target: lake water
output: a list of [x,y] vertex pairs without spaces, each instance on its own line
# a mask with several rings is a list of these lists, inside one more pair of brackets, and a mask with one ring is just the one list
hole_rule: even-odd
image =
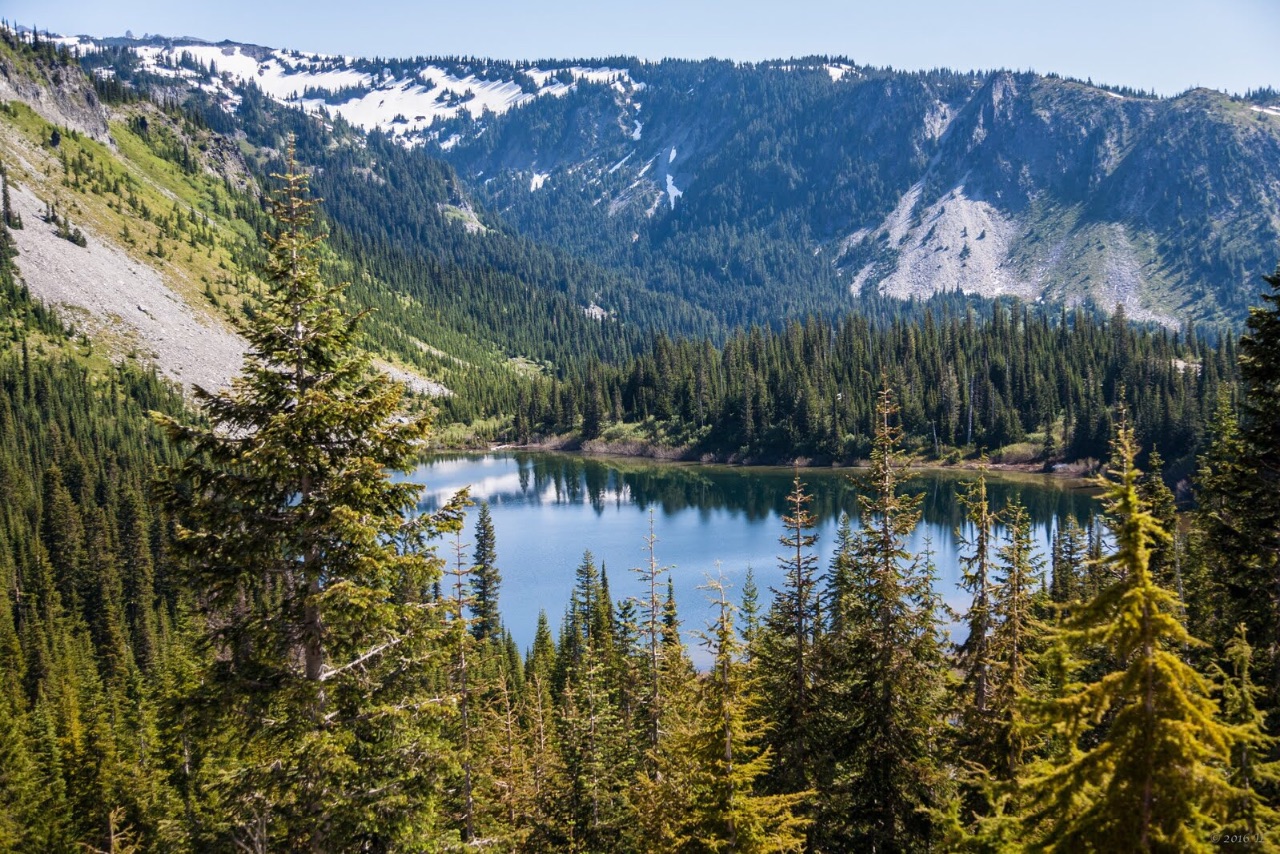
[[[653,510],[658,563],[671,566],[682,625],[696,662],[706,663],[690,632],[703,629],[711,614],[703,584],[720,569],[733,586],[730,596],[737,600],[748,565],[753,569],[764,609],[783,577],[776,558],[783,550],[778,541],[794,472],[789,468],[712,466],[546,453],[503,452],[480,455],[441,455],[426,461],[411,476],[425,487],[421,509],[432,511],[457,490],[470,485],[472,500],[489,502],[502,580],[499,598],[503,619],[523,651],[532,641],[539,612],[545,610],[555,631],[567,606],[576,569],[586,548],[606,570],[614,600],[642,593],[633,569],[645,561],[649,511]],[[957,484],[973,477],[972,471],[930,470],[915,475],[904,488],[926,494],[923,517],[910,546],[920,552],[929,540],[937,567],[937,590],[951,607],[963,610],[970,598],[957,584],[959,576],[957,527],[962,525],[962,510],[955,498]],[[1100,508],[1094,491],[1072,482],[1035,475],[988,474],[988,493],[994,509],[1017,497],[1026,506],[1033,521],[1035,541],[1046,562],[1054,527],[1070,513],[1082,524]],[[820,567],[829,566],[839,515],[847,511],[857,527],[857,470],[802,469],[799,476],[814,499],[809,507],[818,520]],[[469,511],[464,542],[473,543],[475,508]],[[438,546],[440,556],[453,555],[451,542]]]

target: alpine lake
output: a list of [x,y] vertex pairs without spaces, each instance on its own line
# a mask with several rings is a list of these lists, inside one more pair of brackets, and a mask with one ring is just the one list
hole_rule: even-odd
[[[439,454],[426,459],[408,478],[424,487],[419,510],[433,512],[458,490],[469,486],[472,501],[489,503],[496,537],[497,562],[502,579],[498,598],[503,619],[522,651],[531,645],[540,611],[545,611],[556,634],[570,597],[578,565],[588,549],[606,574],[614,601],[642,593],[635,569],[648,561],[646,541],[652,512],[656,561],[671,571],[684,636],[694,662],[703,667],[710,661],[697,636],[712,616],[706,580],[724,575],[731,599],[739,602],[748,566],[753,569],[763,613],[784,578],[777,557],[787,551],[778,541],[785,533],[782,520],[795,472],[790,468],[688,464],[615,457],[583,457],[565,453],[500,451],[482,454]],[[908,545],[912,552],[931,551],[938,593],[949,607],[962,614],[971,597],[959,585],[965,523],[957,487],[977,477],[975,471],[959,469],[914,469],[901,491],[924,494],[923,517]],[[1097,490],[1086,482],[1042,475],[990,471],[987,492],[994,511],[1021,500],[1032,519],[1034,541],[1047,576],[1053,531],[1070,515],[1083,525],[1101,509]],[[865,469],[801,468],[798,475],[813,499],[809,506],[817,521],[819,568],[824,573],[830,565],[840,515],[846,512],[858,528],[858,479]],[[463,539],[467,561],[472,556],[476,508],[469,508]],[[453,561],[453,536],[437,542],[437,555]],[[942,620],[956,640],[959,628],[944,614]],[[1003,542],[1003,529],[997,531],[997,546]]]

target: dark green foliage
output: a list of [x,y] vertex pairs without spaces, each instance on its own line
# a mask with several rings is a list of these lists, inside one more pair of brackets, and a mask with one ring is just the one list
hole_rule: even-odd
[[1236,484],[1243,530],[1250,541],[1249,557],[1237,570],[1237,585],[1250,588],[1243,597],[1259,600],[1245,620],[1250,636],[1264,651],[1271,669],[1270,679],[1273,691],[1280,697],[1280,268],[1265,278],[1270,290],[1262,294],[1263,305],[1250,310],[1247,333],[1240,342],[1240,367],[1243,395],[1240,435],[1243,445],[1239,463],[1248,473],[1248,482]]
[[161,682],[143,679],[143,669],[168,670],[158,656],[163,631],[179,608],[167,524],[153,517],[143,541],[134,540],[137,507],[147,504],[155,465],[174,459],[169,444],[145,416],[148,409],[180,412],[182,400],[153,376],[128,365],[99,373],[79,362],[57,315],[34,303],[15,282],[9,256],[0,257],[0,483],[0,689],[0,848],[21,851],[70,850],[80,843],[107,848],[111,820],[146,848],[176,845],[183,834],[169,822],[176,810],[176,779],[156,770],[167,765],[166,749],[157,734],[162,704]]
[[782,589],[771,589],[773,600],[752,650],[765,694],[773,698],[775,727],[767,734],[767,742],[777,759],[769,783],[773,791],[791,793],[809,790],[815,775],[815,716],[818,701],[814,691],[817,671],[816,645],[822,631],[821,579],[818,573],[818,558],[814,551],[818,536],[810,532],[817,523],[808,506],[812,500],[796,472],[787,502],[788,513],[782,519],[787,532],[778,541],[786,551],[777,559],[784,576]]
[[877,425],[866,483],[868,495],[860,497],[864,525],[849,543],[848,586],[838,590],[832,606],[840,631],[824,637],[821,680],[823,692],[816,709],[817,731],[826,756],[818,787],[819,817],[810,838],[819,850],[915,851],[928,846],[934,831],[928,810],[942,802],[947,789],[939,751],[944,739],[942,720],[946,691],[943,641],[938,624],[938,599],[933,589],[933,570],[926,555],[911,554],[905,541],[919,522],[922,496],[898,494],[905,463],[900,452],[901,428],[895,423],[897,411],[887,387],[877,395]]
[[471,608],[474,618],[472,630],[478,639],[498,638],[502,628],[499,606],[499,591],[501,584],[501,573],[497,565],[496,540],[488,502],[481,502],[475,528],[475,542],[473,558],[474,573],[471,585],[473,604]]
[[[1137,430],[1144,442],[1182,450],[1172,465],[1186,471],[1219,390],[1234,372],[1226,347],[1213,348],[1196,335],[1186,341],[1165,331],[1140,331],[1121,321],[1105,322],[1081,311],[1047,314],[1018,303],[996,302],[985,318],[941,300],[894,315],[885,306],[885,315],[849,314],[835,326],[815,319],[790,323],[779,333],[757,328],[731,336],[720,351],[705,342],[654,337],[646,353],[626,365],[592,368],[587,387],[599,385],[602,399],[618,401],[624,421],[653,419],[670,433],[688,437],[693,450],[739,459],[764,461],[809,456],[821,459],[866,457],[874,429],[874,399],[865,378],[886,373],[900,397],[902,428],[912,449],[931,456],[948,447],[996,450],[1040,429],[1057,412],[1068,413],[1068,459],[1105,458],[1110,426],[1109,407],[1122,399],[1133,403]],[[565,420],[554,415],[555,388],[540,396],[541,407],[528,399],[523,423],[534,433],[565,429]],[[1179,362],[1198,361],[1199,370],[1179,368]]]
[[307,182],[291,159],[271,208],[279,228],[269,240],[268,289],[244,330],[252,348],[242,375],[223,393],[197,392],[208,426],[161,419],[188,456],[168,474],[167,501],[179,523],[178,545],[188,561],[187,581],[197,590],[214,658],[207,672],[203,703],[237,746],[230,756],[213,748],[204,760],[210,768],[235,760],[236,772],[212,779],[211,792],[223,803],[222,834],[260,844],[306,845],[315,850],[344,850],[365,846],[422,847],[438,837],[435,795],[440,769],[432,687],[423,670],[436,653],[438,617],[426,601],[441,565],[424,543],[442,529],[457,529],[461,521],[456,499],[434,516],[413,517],[418,485],[390,480],[387,472],[407,469],[428,427],[427,420],[396,417],[403,389],[368,367],[368,356],[357,349],[357,322],[342,311],[342,286],[327,285],[320,275]]

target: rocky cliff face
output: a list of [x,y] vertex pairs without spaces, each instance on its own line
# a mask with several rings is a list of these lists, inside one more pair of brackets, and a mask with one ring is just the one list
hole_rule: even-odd
[[109,132],[106,111],[80,69],[68,66],[36,64],[11,53],[0,54],[0,101],[18,100],[30,105],[34,111],[52,125],[72,129],[99,141],[107,141]]

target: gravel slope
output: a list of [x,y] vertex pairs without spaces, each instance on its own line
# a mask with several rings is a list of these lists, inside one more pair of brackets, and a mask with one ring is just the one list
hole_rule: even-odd
[[105,338],[124,352],[132,348],[189,391],[194,384],[211,390],[224,387],[239,370],[246,349],[244,340],[212,318],[193,311],[165,283],[157,271],[138,262],[85,227],[79,226],[88,240],[84,249],[58,237],[53,226],[42,221],[44,206],[28,189],[14,186],[11,191],[12,205],[21,215],[25,228],[12,232],[18,247],[17,268],[31,293],[47,304],[60,307],[92,336]]
[[[56,306],[92,337],[108,342],[117,357],[133,351],[190,392],[195,385],[212,391],[227,386],[242,366],[247,343],[219,320],[191,308],[166,285],[160,274],[81,225],[88,244],[82,248],[56,236],[54,227],[41,219],[45,206],[26,188],[11,185],[11,200],[25,227],[12,233],[18,245],[17,267],[31,294],[47,304]],[[442,384],[381,360],[375,360],[376,367],[407,386],[411,393],[435,397],[453,393]]]

